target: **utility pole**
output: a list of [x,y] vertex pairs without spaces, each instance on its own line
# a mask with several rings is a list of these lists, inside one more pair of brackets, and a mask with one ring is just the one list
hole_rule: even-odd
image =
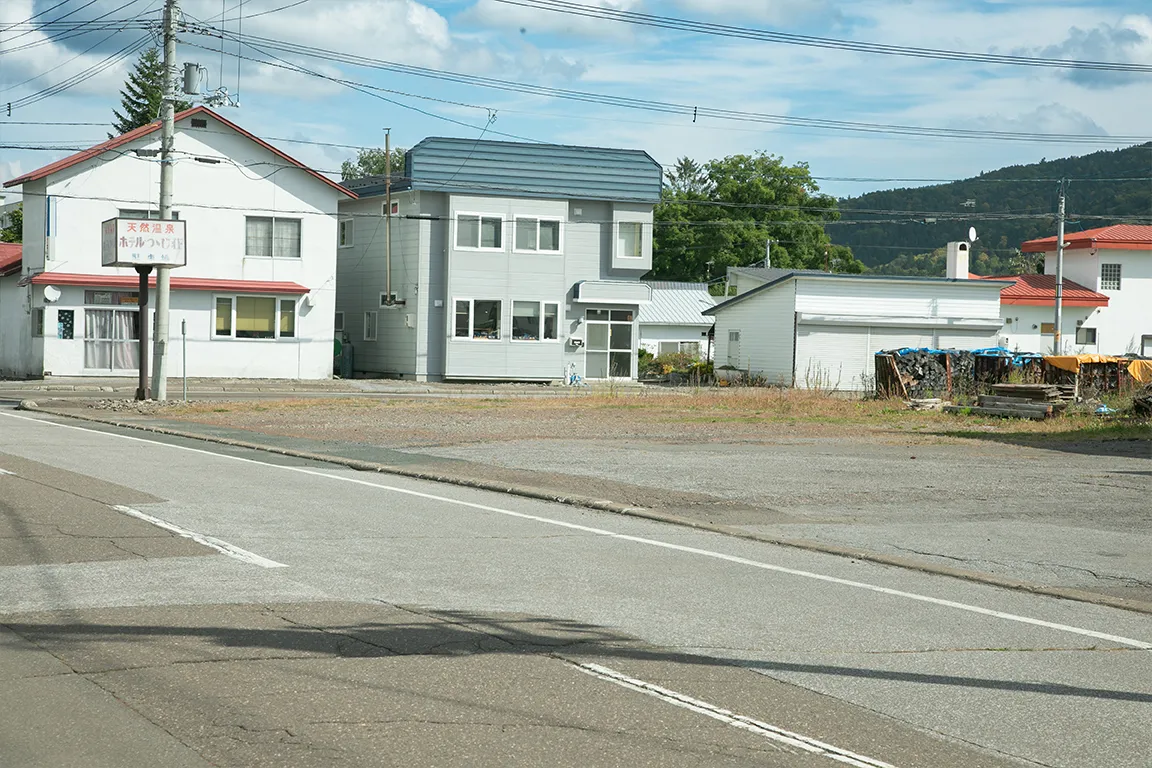
[[392,213],[391,190],[391,160],[390,137],[390,128],[386,128],[385,157],[385,244],[386,284],[385,296],[387,304],[392,304],[391,277],[391,217]]
[[[159,216],[161,221],[172,220],[173,169],[175,86],[176,26],[178,11],[178,0],[165,0],[163,15],[163,49],[164,91],[161,109],[161,162]],[[167,400],[167,351],[169,332],[170,280],[170,266],[157,267],[155,318],[156,322],[152,374],[152,390],[154,398],[159,401]],[[147,322],[146,316],[141,316],[142,325]]]
[[1053,355],[1059,355],[1063,354],[1062,333],[1063,266],[1066,207],[1065,181],[1063,178],[1060,183],[1060,189],[1057,230],[1057,243],[1055,273],[1055,312],[1053,334]]

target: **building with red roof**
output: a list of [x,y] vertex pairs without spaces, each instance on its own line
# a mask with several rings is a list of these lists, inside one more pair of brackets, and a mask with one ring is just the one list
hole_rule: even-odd
[[[1064,279],[1064,351],[1081,351],[1112,355],[1134,353],[1152,356],[1152,225],[1119,224],[1065,234],[1063,274]],[[1057,242],[1055,236],[1024,242],[1023,252],[1045,254],[1044,275],[1025,276],[1032,282],[1005,291],[1001,296],[1005,307],[1045,306],[1051,311],[1043,323],[1021,320],[1026,327],[1035,324],[1047,332],[1047,347],[1051,350],[1054,318],[1054,297]]]
[[[332,374],[338,205],[356,194],[204,106],[176,114],[174,215],[185,228],[186,266],[171,270],[171,342],[179,341],[182,327],[187,331],[188,376],[327,379]],[[158,220],[160,123],[156,121],[6,182],[5,187],[20,187],[24,203],[24,248],[14,262],[0,250],[0,274],[7,292],[15,282],[21,300],[0,304],[0,325],[19,328],[23,342],[0,350],[0,376],[133,375],[138,367],[138,274],[131,268],[102,266],[102,223],[120,217],[132,231],[150,234],[164,230]],[[180,355],[170,355],[169,376],[182,375]]]

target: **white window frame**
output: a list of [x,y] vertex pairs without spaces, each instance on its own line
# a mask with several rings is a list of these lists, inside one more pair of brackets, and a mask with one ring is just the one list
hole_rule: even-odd
[[[648,222],[628,219],[615,221],[615,227],[613,245],[613,251],[616,259],[623,259],[642,260],[644,257],[644,226]],[[639,243],[640,247],[638,256],[620,254],[620,228],[625,225],[639,227]]]
[[354,246],[354,219],[350,218],[343,218],[338,221],[338,248],[348,248]]
[[[294,261],[303,259],[304,252],[303,245],[303,219],[299,217],[286,217],[245,215],[244,240],[244,258],[277,259]],[[248,222],[253,219],[266,220],[271,220],[272,224],[271,239],[271,250],[269,255],[247,253],[247,242]],[[299,224],[298,256],[276,256],[275,252],[276,232],[276,221],[293,221]]]
[[379,306],[383,307],[386,306],[395,305],[398,301],[396,292],[391,292],[390,297],[391,301],[389,303],[389,294],[380,291],[379,295],[380,299]]
[[344,333],[345,314],[343,311],[336,311],[334,314],[334,333]]
[[[495,253],[506,252],[507,234],[503,225],[507,222],[501,214],[488,213],[469,211],[456,211],[453,220],[452,246],[456,250]],[[459,220],[461,216],[468,217],[478,217],[480,221],[476,246],[462,246],[458,244],[459,234]],[[484,219],[495,219],[500,221],[501,243],[500,247],[485,247],[481,246],[483,223]]]
[[[1101,263],[1100,286],[1100,290],[1119,291],[1122,287],[1122,264],[1118,263]],[[1115,285],[1112,287],[1105,285],[1105,269],[1110,267],[1115,267]]]
[[[508,340],[516,343],[525,344],[548,343],[558,343],[560,326],[560,302],[512,299],[511,304],[511,309]],[[528,304],[536,304],[538,308],[538,315],[539,321],[536,339],[517,339],[513,334],[512,326],[514,322],[515,303]],[[548,305],[556,307],[556,319],[555,338],[544,338],[544,332],[546,316],[545,312]]]
[[[300,337],[299,326],[301,318],[298,308],[298,296],[282,294],[272,294],[222,293],[213,295],[210,322],[210,340],[224,342],[228,341],[249,343],[294,342]],[[274,301],[275,311],[273,326],[274,335],[270,338],[251,338],[237,337],[237,300],[241,298],[269,299]],[[216,330],[217,302],[221,299],[229,299],[231,306],[231,322],[229,335],[219,335]],[[281,336],[282,301],[291,301],[293,305],[293,336]]]
[[[452,300],[451,309],[451,329],[450,340],[454,342],[467,342],[496,343],[504,341],[507,337],[507,329],[504,320],[504,306],[507,302],[503,299],[487,298],[456,297]],[[475,305],[476,301],[497,302],[500,306],[500,315],[498,325],[498,337],[494,339],[488,338],[475,338]],[[469,306],[468,336],[458,336],[456,332],[456,306],[458,302],[467,302]]]
[[[512,246],[514,253],[529,254],[559,255],[563,253],[564,231],[564,221],[560,217],[552,216],[537,216],[525,214],[514,216]],[[519,229],[521,221],[534,221],[536,225],[536,247],[532,249],[522,249],[517,246]],[[553,250],[545,250],[540,248],[540,222],[556,222],[558,231],[557,236],[557,248]]]
[[[376,341],[378,337],[378,312],[374,311],[364,312],[362,335],[364,341]],[[369,335],[369,319],[371,316],[371,335]]]

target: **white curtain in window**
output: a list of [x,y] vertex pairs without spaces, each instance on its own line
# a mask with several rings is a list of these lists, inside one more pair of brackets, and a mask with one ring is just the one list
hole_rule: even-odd
[[138,312],[116,311],[113,318],[113,331],[114,335],[112,364],[114,369],[121,370],[135,370],[139,368],[138,320]]
[[301,221],[297,219],[276,219],[274,223],[274,234],[273,256],[280,258],[299,258],[301,254]]
[[84,368],[91,369],[112,370],[112,347],[113,310],[92,310],[85,310],[84,347]]
[[253,256],[272,256],[272,234],[273,228],[272,219],[261,217],[248,217],[246,221],[246,255]]

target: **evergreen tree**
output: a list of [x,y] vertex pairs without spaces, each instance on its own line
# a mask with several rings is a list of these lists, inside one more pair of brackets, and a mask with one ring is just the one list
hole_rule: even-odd
[[[121,93],[121,104],[122,112],[114,109],[115,121],[113,126],[117,134],[110,134],[109,138],[131,131],[159,119],[164,90],[165,76],[163,61],[159,48],[151,48],[142,53],[129,76]],[[176,101],[175,111],[179,112],[190,108],[190,102]]]

